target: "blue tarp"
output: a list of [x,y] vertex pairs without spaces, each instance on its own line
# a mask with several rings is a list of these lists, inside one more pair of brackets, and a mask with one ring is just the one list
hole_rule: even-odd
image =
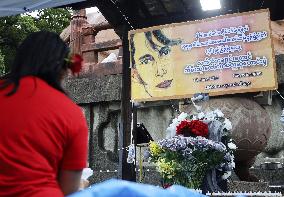
[[51,7],[55,7],[73,3],[84,1],[87,1],[85,0],[0,0],[0,16],[7,16],[14,15],[22,13]]
[[193,191],[184,187],[178,185],[174,185],[167,189],[163,189],[159,187],[151,185],[143,184],[132,182],[121,180],[111,179],[104,182],[94,185],[90,188],[73,194],[68,197],[204,197],[204,195]]

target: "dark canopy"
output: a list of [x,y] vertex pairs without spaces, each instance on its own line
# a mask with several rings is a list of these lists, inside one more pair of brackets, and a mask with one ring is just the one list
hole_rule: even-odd
[[284,11],[283,13],[284,4],[284,0],[220,0],[222,9],[209,11],[203,11],[199,0],[0,0],[0,16],[6,16],[49,7],[68,6],[78,9],[97,6],[108,21],[116,30],[120,36],[122,33],[122,25],[128,25],[129,29],[135,29],[152,26],[179,22],[196,20],[230,13],[243,12],[269,8],[271,15],[271,20],[279,20],[284,18]]
[[132,26],[135,29],[152,26],[173,23],[196,20],[221,15],[232,13],[250,11],[269,8],[271,15],[271,20],[279,20],[284,18],[284,0],[220,0],[222,6],[220,10],[203,11],[199,0],[88,0],[85,2],[78,3],[72,5],[76,10],[88,6],[97,6],[108,21],[116,30],[120,36],[122,32],[121,26],[124,24],[128,25],[131,30]]

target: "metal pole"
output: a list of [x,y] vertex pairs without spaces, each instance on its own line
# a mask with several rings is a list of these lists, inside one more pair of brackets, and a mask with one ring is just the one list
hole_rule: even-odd
[[125,180],[136,181],[136,177],[135,166],[132,164],[127,163],[127,151],[125,148],[131,144],[131,128],[132,110],[131,101],[130,103],[131,97],[131,76],[130,61],[130,57],[128,37],[128,32],[129,28],[126,26],[124,26],[123,31],[123,36],[122,40],[123,44],[123,70],[122,83],[121,106],[121,119],[119,135],[119,143],[120,147],[119,156],[119,164],[118,177]]

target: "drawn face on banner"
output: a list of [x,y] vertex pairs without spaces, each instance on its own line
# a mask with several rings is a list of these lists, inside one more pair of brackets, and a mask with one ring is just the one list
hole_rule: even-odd
[[143,87],[146,94],[150,97],[160,94],[167,95],[166,91],[169,93],[174,83],[173,78],[173,68],[174,66],[172,61],[171,63],[171,50],[172,46],[179,44],[181,40],[172,40],[165,36],[165,34],[160,30],[156,30],[143,33],[138,33],[134,35],[131,35],[131,44],[132,66],[134,68],[132,71],[132,76],[138,84]]
[[277,75],[274,60],[273,48],[269,16],[269,10],[259,10],[259,11],[216,17],[199,21],[192,21],[175,24],[171,24],[134,30],[129,31],[129,39],[131,63],[131,99],[137,102],[174,99],[189,98],[196,93],[208,93],[211,95],[219,95],[263,91],[277,89]]

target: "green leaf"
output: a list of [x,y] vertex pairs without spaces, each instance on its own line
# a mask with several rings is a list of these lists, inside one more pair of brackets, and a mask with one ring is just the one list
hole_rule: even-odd
[[[20,15],[5,17],[0,18],[0,49],[2,53],[0,60],[0,74],[8,71],[13,62],[16,52],[17,48],[23,40],[26,38],[28,34],[41,30],[53,31],[59,34],[70,24],[71,16],[71,10],[67,8],[62,8],[58,9],[52,8],[40,10],[39,9],[37,17],[33,17],[27,14],[25,15]],[[4,61],[4,67],[2,62]]]

